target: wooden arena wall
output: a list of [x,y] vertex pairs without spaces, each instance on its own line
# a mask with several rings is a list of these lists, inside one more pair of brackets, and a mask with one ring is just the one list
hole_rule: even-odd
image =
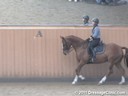
[[[0,27],[0,77],[6,77],[10,78],[15,77],[27,78],[32,77],[50,78],[73,77],[75,76],[75,68],[77,67],[76,56],[74,51],[72,52],[68,55],[67,56],[63,55],[62,46],[60,36],[63,36],[74,35],[82,38],[85,39],[89,37],[91,33],[91,27]],[[108,43],[113,42],[122,46],[128,47],[128,27],[112,27],[108,26],[110,27],[101,27],[101,34],[103,41],[103,42]],[[108,72],[108,68],[109,64],[105,63],[106,64],[100,64],[88,65],[84,66],[81,73],[85,76],[88,77],[96,77],[94,78],[100,77],[104,75]],[[116,67],[115,69],[114,67],[114,77],[120,76],[120,74]],[[128,68],[126,68],[126,66],[123,61],[122,63],[123,67],[124,67],[126,72],[126,77],[128,74]],[[42,36],[41,38],[40,36],[40,32]],[[35,38],[33,37],[38,36]]]

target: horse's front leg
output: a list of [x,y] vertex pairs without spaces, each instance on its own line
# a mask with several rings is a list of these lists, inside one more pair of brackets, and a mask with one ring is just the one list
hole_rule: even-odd
[[84,63],[80,63],[76,70],[76,75],[72,83],[73,84],[74,84],[78,81],[78,77],[79,78],[83,80],[86,80],[84,79],[86,78],[81,75],[80,74],[81,69],[85,64]]

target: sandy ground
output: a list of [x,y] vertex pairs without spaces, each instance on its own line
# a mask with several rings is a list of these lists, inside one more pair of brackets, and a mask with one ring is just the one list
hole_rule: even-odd
[[100,18],[101,25],[102,24],[112,24],[117,25],[115,24],[124,25],[128,25],[128,4],[124,5],[115,6],[99,5],[98,5],[94,2],[92,2],[96,0],[87,0],[80,2],[77,3],[73,2],[68,2],[68,0],[1,0],[0,7],[0,25],[35,25],[42,24],[40,25],[53,24],[51,25],[58,24],[79,24],[83,23],[82,21],[82,17],[85,15],[89,15],[90,17],[91,18],[96,17]]
[[[80,83],[76,85],[71,85],[71,83],[67,82],[35,82],[15,83],[11,83],[8,82],[4,83],[0,83],[0,96],[128,96],[127,89],[128,89],[128,85],[116,85],[115,83],[111,83],[100,86],[96,85],[96,83],[92,82]],[[102,95],[105,94],[107,95]]]

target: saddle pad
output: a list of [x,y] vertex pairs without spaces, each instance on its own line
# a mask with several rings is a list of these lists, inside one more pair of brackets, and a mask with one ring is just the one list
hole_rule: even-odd
[[96,54],[100,54],[104,53],[105,49],[105,45],[103,44],[102,44],[98,45],[98,46],[94,48],[94,50]]

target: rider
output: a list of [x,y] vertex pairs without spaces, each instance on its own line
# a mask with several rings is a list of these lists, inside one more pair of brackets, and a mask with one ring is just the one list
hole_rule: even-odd
[[99,23],[99,19],[97,18],[93,18],[92,21],[93,28],[92,29],[92,35],[90,37],[90,41],[88,49],[89,47],[89,53],[91,57],[91,62],[94,62],[95,58],[96,60],[96,55],[94,51],[94,49],[98,44],[100,41],[100,29],[98,25]]
[[85,16],[83,16],[83,21],[85,26],[88,26],[89,24],[89,16],[87,15]]

